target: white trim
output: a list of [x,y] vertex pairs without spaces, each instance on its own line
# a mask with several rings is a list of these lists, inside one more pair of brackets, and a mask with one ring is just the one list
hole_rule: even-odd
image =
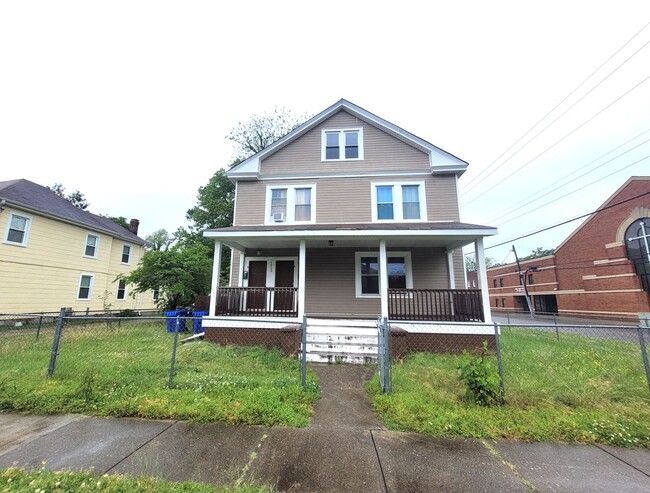
[[[316,184],[309,183],[307,184],[275,185],[267,185],[266,189],[265,210],[265,225],[290,224],[311,224],[315,223],[316,211]],[[308,221],[295,221],[295,195],[297,189],[310,189],[310,203],[311,219]],[[286,215],[284,221],[278,222],[274,221],[271,215],[271,207],[272,191],[286,189],[287,193]]]
[[[4,239],[4,243],[7,244],[17,246],[26,247],[28,243],[29,234],[31,227],[32,217],[27,215],[11,212],[6,227]],[[9,231],[11,228],[11,223],[14,216],[21,218],[26,220],[25,229],[23,232],[23,242],[16,242],[8,240]]]
[[237,204],[238,186],[238,181],[235,181],[235,186],[233,204],[233,220],[232,224],[235,225],[237,224],[236,219]]
[[347,229],[339,228],[341,229],[317,230],[294,230],[272,231],[213,231],[207,230],[202,234],[206,237],[212,237],[224,239],[229,238],[247,238],[264,236],[305,238],[314,237],[360,237],[373,238],[415,236],[423,237],[432,236],[478,236],[482,237],[496,235],[498,231],[494,228],[470,229],[410,230],[393,230],[389,229],[375,230],[367,230]]
[[[371,202],[372,222],[386,223],[403,222],[427,222],[427,209],[425,187],[425,181],[401,181],[381,182],[373,181],[371,184]],[[416,219],[403,219],[403,205],[402,186],[418,186],[418,193],[420,214],[420,218]],[[377,188],[381,186],[389,186],[393,187],[393,219],[378,219],[377,208]]]
[[211,291],[209,311],[209,316],[214,316],[216,311],[217,291],[219,285],[221,254],[222,243],[220,241],[216,241],[213,259],[213,266],[211,284]]
[[[377,257],[379,264],[380,260],[380,251],[355,251],[355,298],[380,298],[381,286],[380,287],[380,293],[376,294],[363,294],[361,291],[361,266],[360,262],[362,257]],[[386,257],[404,257],[405,261],[406,279],[406,285],[407,289],[413,289],[413,274],[412,267],[411,252],[405,251],[386,251]],[[380,267],[379,275],[381,279],[382,271]]]
[[[321,161],[326,162],[353,161],[359,161],[364,159],[363,132],[363,127],[352,127],[348,128],[330,128],[321,130]],[[358,133],[358,158],[345,158],[345,134],[354,132]],[[339,159],[327,159],[326,156],[326,136],[329,134],[337,134],[339,137]]]
[[[79,278],[78,286],[76,298],[78,300],[92,300],[92,295],[94,284],[95,274],[92,273],[82,272]],[[84,277],[90,277],[90,281],[88,294],[88,298],[83,298],[79,297],[80,292],[81,288],[81,282]]]
[[298,270],[298,318],[303,318],[305,311],[305,296],[306,274],[306,243],[304,239],[301,239],[299,247]]
[[[100,238],[99,234],[88,232],[86,238],[83,249],[83,257],[87,258],[91,258],[95,259],[98,258],[100,239]],[[96,242],[94,246],[94,254],[89,256],[86,252],[88,245],[89,247],[88,241],[91,236],[96,238]]]

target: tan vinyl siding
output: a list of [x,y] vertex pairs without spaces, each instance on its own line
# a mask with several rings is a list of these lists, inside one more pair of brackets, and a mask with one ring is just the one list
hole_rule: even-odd
[[[374,318],[380,314],[380,298],[357,298],[355,290],[355,252],[364,251],[377,252],[378,250],[339,248],[330,249],[308,249],[306,267],[306,314],[314,316],[349,316]],[[447,259],[445,250],[438,248],[396,248],[388,250],[389,256],[391,251],[411,251],[411,257],[414,289],[449,289]]]
[[[318,126],[261,162],[261,177],[302,173],[358,172],[407,171],[417,170],[426,171],[430,169],[429,159],[426,153],[371,125],[342,110]],[[323,129],[358,128],[363,127],[363,137],[364,159],[360,160],[321,161],[321,137]]]
[[[126,243],[105,234],[30,213],[14,212],[31,217],[27,247],[4,244],[9,209],[0,215],[0,230],[3,236],[0,245],[0,301],[0,312],[58,311],[61,307],[71,307],[75,310],[101,310],[104,306],[99,297],[106,289],[110,294],[106,302],[112,304],[112,309],[151,309],[155,307],[151,292],[139,294],[134,300],[129,294],[134,287],[127,287],[127,297],[123,300],[116,299],[118,283],[114,282],[117,274],[126,274],[136,267],[144,252],[143,246],[132,244],[130,265],[121,264],[122,247]],[[82,273],[94,275],[91,298],[87,300],[77,300],[80,277]],[[83,257],[88,232],[100,237],[96,259]]]
[[452,176],[414,176],[403,175],[389,178],[323,178],[306,181],[301,180],[246,182],[240,182],[238,188],[236,226],[264,224],[266,190],[268,185],[278,186],[310,183],[316,185],[316,222],[322,224],[359,223],[370,223],[372,218],[371,183],[424,182],[426,197],[428,221],[459,221],[459,216],[456,189],[456,179]]
[[232,253],[231,262],[231,266],[230,287],[239,287],[240,267],[240,259],[241,253],[237,250],[232,249]]
[[244,181],[239,181],[237,187],[237,192],[235,226],[257,225],[264,224],[264,218],[267,183],[259,181],[252,182]]

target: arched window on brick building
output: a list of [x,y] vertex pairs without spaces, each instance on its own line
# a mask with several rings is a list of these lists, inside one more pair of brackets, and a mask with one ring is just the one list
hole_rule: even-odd
[[625,233],[625,240],[627,256],[634,264],[636,274],[640,276],[642,284],[644,290],[650,292],[650,218],[645,217],[637,220],[628,227]]

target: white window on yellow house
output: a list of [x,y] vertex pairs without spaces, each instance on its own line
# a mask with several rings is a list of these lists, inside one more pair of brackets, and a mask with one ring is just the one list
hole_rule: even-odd
[[11,213],[10,220],[9,220],[5,237],[5,242],[9,244],[24,246],[26,247],[31,220],[29,217]]
[[77,299],[82,300],[86,300],[91,299],[94,280],[94,274],[81,274],[80,279]]
[[125,264],[129,264],[130,263],[131,253],[131,246],[126,244],[123,246],[121,262]]
[[99,240],[99,236],[92,234],[88,233],[87,235],[85,247],[84,252],[84,256],[94,258],[96,258],[98,254]]
[[126,298],[127,291],[126,284],[124,280],[120,280],[118,284],[117,294],[116,296],[117,300],[125,300]]

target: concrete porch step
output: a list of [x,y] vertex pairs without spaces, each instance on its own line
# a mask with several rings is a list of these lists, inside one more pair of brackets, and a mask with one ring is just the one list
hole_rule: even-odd
[[372,364],[377,362],[377,356],[376,352],[371,354],[346,352],[348,353],[315,352],[307,352],[307,361],[317,363],[325,363],[334,364],[338,363],[359,364]]
[[376,322],[372,320],[340,319],[319,319],[307,318],[307,360],[311,362],[368,364],[376,362],[378,349],[378,338]]

